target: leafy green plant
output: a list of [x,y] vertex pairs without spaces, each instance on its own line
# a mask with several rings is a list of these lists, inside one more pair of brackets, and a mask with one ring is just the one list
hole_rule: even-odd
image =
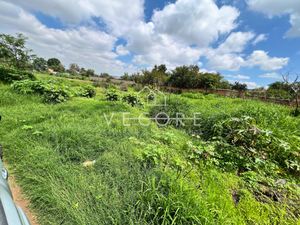
[[82,97],[91,98],[95,96],[96,94],[95,89],[94,87],[89,85],[90,86],[82,86],[78,87],[76,91],[75,92],[75,96]]
[[32,80],[36,80],[36,78],[33,73],[32,73],[28,71],[24,71],[12,68],[4,67],[5,66],[0,66],[0,81],[3,81],[7,83],[11,83],[15,81],[18,81],[27,79]]
[[145,160],[153,164],[158,164],[158,163],[162,156],[163,151],[156,145],[153,145],[151,144],[147,146],[143,152],[143,156]]
[[41,81],[33,81],[26,79],[27,80],[17,81],[13,82],[11,85],[12,88],[20,93],[25,94],[33,94],[33,93],[42,95],[43,93],[44,95],[44,86],[45,82]]
[[126,91],[127,93],[128,89],[128,85],[126,84],[121,84],[120,89],[122,91]]
[[109,89],[105,92],[105,99],[108,101],[118,101],[120,100],[120,96],[119,91],[118,93],[116,89],[111,89],[113,88]]
[[135,84],[133,87],[135,92],[137,92],[141,91],[144,87],[142,84]]
[[270,167],[274,170],[280,167],[295,172],[300,171],[300,162],[299,153],[292,150],[289,144],[275,137],[272,132],[258,128],[255,124],[255,119],[248,117],[242,117],[241,119],[237,118],[231,118],[220,123],[214,126],[217,137],[213,139],[220,140],[214,143],[216,150],[222,157],[222,161],[225,162],[230,163],[236,167],[241,171],[264,169],[269,173],[273,173],[276,171],[270,171],[265,169]]
[[137,105],[137,104],[142,105],[143,105],[143,103],[138,96],[134,94],[128,93],[129,94],[125,94],[122,98],[122,101],[127,103],[133,107]]
[[71,93],[69,90],[69,86],[55,79],[51,79],[51,80],[46,82],[40,81],[32,81],[28,80],[20,81],[15,81],[11,86],[13,89],[21,93],[26,94],[39,94],[43,96],[45,102],[53,104],[58,103],[64,102],[65,101],[69,98],[71,97]]
[[63,83],[53,79],[54,80],[51,80],[44,85],[44,98],[45,102],[52,104],[54,104],[64,102],[68,100],[71,96],[71,92],[69,90],[69,86]]

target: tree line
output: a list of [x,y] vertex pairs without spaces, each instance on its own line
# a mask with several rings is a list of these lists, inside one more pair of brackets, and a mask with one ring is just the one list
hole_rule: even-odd
[[47,69],[51,69],[56,72],[63,73],[69,73],[72,75],[80,75],[88,77],[95,75],[95,71],[91,69],[86,69],[82,67],[81,68],[75,63],[71,63],[68,69],[66,69],[59,59],[55,58],[50,58],[47,60],[42,57],[37,57],[34,53],[33,55],[33,50],[27,48],[25,45],[28,38],[21,34],[17,34],[16,37],[10,35],[4,34],[0,34],[0,61],[1,65],[9,67],[13,67],[20,70],[27,70],[46,71]]
[[[181,88],[219,89],[228,89],[240,91],[244,91],[248,90],[247,84],[238,82],[232,84],[219,73],[201,73],[200,68],[196,65],[187,65],[179,66],[169,72],[166,65],[162,64],[158,66],[156,64],[151,71],[144,69],[140,72],[131,74],[125,73],[120,79],[133,81],[137,83],[164,85]],[[21,34],[17,34],[16,37],[6,34],[0,34],[0,65],[6,67],[12,67],[21,71],[29,70],[44,71],[48,69],[52,69],[56,72],[63,73],[67,72],[73,75],[80,75],[88,77],[97,75],[93,69],[80,68],[77,63],[71,63],[68,69],[66,69],[59,59],[55,58],[44,59],[33,54],[33,50],[29,49],[25,46],[28,38]],[[300,89],[300,75],[295,73],[291,70],[285,72],[281,71],[280,72],[284,81],[277,81],[268,85],[269,87],[266,92],[267,96],[290,100],[297,99],[297,109],[298,107],[298,96]],[[105,78],[108,82],[113,78],[107,73],[102,73],[98,76]],[[294,80],[290,79],[293,74]],[[259,88],[258,91],[260,91],[264,88]]]

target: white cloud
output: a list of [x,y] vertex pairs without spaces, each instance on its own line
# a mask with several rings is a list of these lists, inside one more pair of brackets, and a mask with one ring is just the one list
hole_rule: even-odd
[[259,85],[254,82],[245,82],[243,83],[247,84],[248,89],[252,89],[260,87],[260,85]]
[[203,63],[201,62],[197,62],[198,67],[199,67],[203,66]]
[[219,9],[213,0],[179,0],[174,3],[166,5],[162,11],[154,10],[152,20],[155,25],[155,32],[164,34],[171,35],[177,38],[177,40],[182,41],[188,44],[196,44],[200,47],[204,47],[217,39],[219,34],[226,34],[228,33],[237,27],[236,20],[240,13],[236,8],[229,6],[224,6]]
[[287,37],[299,37],[300,35],[300,1],[298,0],[248,0],[247,3],[249,6],[251,10],[253,10],[261,12],[266,14],[271,18],[274,16],[281,16],[285,14],[290,14],[290,22],[292,26],[293,27],[289,29],[286,34]]
[[274,78],[278,79],[283,78],[276,73],[277,72],[271,72],[273,73],[268,73],[261,75],[259,75],[259,77],[264,78]]
[[[152,22],[146,23],[142,21],[134,27],[125,32],[124,37],[127,37],[128,44],[125,48],[138,54],[133,58],[133,62],[139,65],[147,64],[151,65],[163,63],[172,68],[179,65],[186,64],[191,64],[197,62],[200,56],[204,55],[210,43],[216,40],[220,34],[224,34],[228,33],[238,25],[235,22],[240,13],[233,7],[225,6],[219,9],[213,0],[202,0],[198,1],[194,0],[189,1],[185,0],[178,0],[173,4],[169,4],[159,11],[155,10],[152,18]],[[189,47],[193,44],[197,44],[197,47]]]
[[218,70],[223,70],[238,71],[240,68],[244,63],[244,59],[237,53],[241,53],[245,48],[249,42],[249,41],[255,37],[255,34],[252,32],[234,32],[236,33],[231,33],[223,43],[216,49],[208,49],[206,52],[206,56],[209,60],[208,64],[206,65],[213,69]]
[[104,72],[108,72],[114,75],[122,74],[125,69],[132,71],[137,71],[137,68],[127,64],[115,59],[118,55],[112,51],[117,40],[117,38],[104,32],[91,27],[85,27],[81,26],[64,30],[48,28],[39,22],[36,18],[19,7],[7,2],[0,1],[0,21],[2,32],[8,33],[13,35],[17,32],[22,32],[25,36],[29,37],[28,43],[28,47],[33,49],[36,54],[47,59],[53,57],[58,57],[67,68],[70,63],[78,63],[80,67],[90,68],[94,69],[97,73]]
[[205,69],[201,69],[200,68],[199,73],[211,73],[215,74],[218,73],[214,70],[210,71]]
[[253,40],[252,44],[255,45],[260,42],[263,41],[267,40],[268,39],[268,35],[266,34],[262,34],[258,35],[254,41]]
[[[66,65],[75,62],[84,67],[94,69],[100,72],[108,72],[114,75],[122,74],[125,69],[133,71],[139,70],[134,65],[123,63],[116,58],[120,56],[124,56],[134,52],[133,63],[139,66],[143,65],[150,66],[157,64],[165,64],[169,70],[174,69],[178,65],[198,63],[199,67],[204,65],[198,61],[201,56],[205,56],[209,61],[207,65],[213,70],[226,70],[237,71],[243,66],[251,66],[260,65],[262,69],[276,68],[288,62],[288,58],[271,58],[266,55],[267,62],[263,64],[258,62],[259,56],[254,52],[245,63],[245,57],[242,53],[251,40],[256,36],[253,32],[230,32],[238,26],[238,18],[240,13],[235,7],[229,6],[218,8],[214,0],[178,0],[165,6],[162,10],[155,10],[150,22],[146,23],[144,19],[144,0],[116,0],[112,1],[96,0],[88,0],[84,1],[76,0],[67,1],[63,0],[44,1],[32,0],[23,1],[19,0],[0,0],[0,27],[3,33],[13,34],[17,32],[23,32],[29,39],[29,47],[33,49],[37,55],[47,58],[52,57],[57,57]],[[62,20],[66,28],[65,30],[48,28],[39,21],[30,12],[39,11]],[[209,45],[219,39],[220,35],[228,37],[220,46],[214,49]],[[121,45],[115,46],[119,37],[127,41],[126,46]],[[95,20],[100,20],[104,27],[99,28]]]
[[255,37],[255,34],[252,32],[234,32],[236,33],[231,33],[228,37],[216,50],[217,53],[219,54],[234,53],[232,52],[238,53],[242,52],[245,48],[249,41]]
[[214,55],[209,57],[209,61],[206,65],[215,70],[223,70],[238,71],[243,64],[244,64],[244,60],[242,57],[235,54],[226,54],[222,55]]
[[118,55],[122,56],[130,54],[130,51],[126,49],[125,48],[123,45],[119,45],[116,47],[116,51]]
[[84,20],[88,20],[92,17],[97,17],[104,20],[108,27],[106,27],[117,35],[122,35],[124,28],[126,29],[130,26],[142,19],[144,15],[143,0],[116,0],[112,1],[100,0],[53,0],[49,1],[31,0],[4,0],[6,1],[20,6],[25,9],[36,10],[40,11],[55,18],[59,18],[66,22],[78,24]]
[[236,79],[250,79],[250,77],[249,76],[239,75],[235,76],[231,75],[227,75],[225,76],[230,77]]
[[274,57],[272,58],[268,56],[268,53],[261,50],[256,50],[258,51],[254,51],[247,59],[247,63],[246,61],[245,65],[251,67],[256,66],[260,66],[261,70],[270,71],[280,69],[284,68],[282,67],[286,65],[287,65],[289,61],[289,58],[280,58]]

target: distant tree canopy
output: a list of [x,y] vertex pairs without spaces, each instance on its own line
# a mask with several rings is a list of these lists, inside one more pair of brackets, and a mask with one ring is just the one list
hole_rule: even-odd
[[188,66],[185,65],[180,67],[176,67],[172,72],[167,82],[173,86],[175,87],[184,88],[199,88],[208,89],[213,88],[211,89],[222,88],[230,88],[230,85],[228,81],[224,80],[224,77],[219,73],[199,73],[200,68],[196,65],[192,65]]
[[232,90],[243,91],[247,91],[247,84],[238,82],[235,82],[231,87]]
[[57,72],[64,73],[66,70],[63,64],[60,63],[56,68]]
[[5,64],[9,66],[13,66],[19,69],[24,69],[28,68],[28,64],[31,60],[35,58],[35,55],[31,54],[32,50],[25,47],[26,42],[28,38],[18,33],[16,37],[9,35],[4,34],[0,34],[0,55],[1,61]]
[[215,89],[230,89],[231,85],[220,73],[199,73],[200,69],[197,65],[186,65],[177,67],[173,70],[171,72],[167,72],[167,67],[163,64],[159,66],[155,65],[153,69],[150,71],[146,69],[143,70],[139,73],[135,73],[130,76],[126,72],[121,78],[121,79],[134,81],[138,83],[151,84],[166,85],[174,87],[183,88],[192,88]]
[[33,68],[38,71],[43,71],[45,70],[47,66],[47,62],[44,58],[40,57],[38,57],[34,59],[33,62]]
[[167,68],[165,64],[162,64],[158,66],[156,65],[155,65],[153,70],[154,70],[165,75],[166,75]]
[[47,63],[48,67],[55,66],[59,66],[57,65],[61,64],[60,60],[56,58],[52,58],[48,59]]
[[75,75],[80,72],[80,67],[75,63],[71,63],[69,66],[69,70],[70,74]]
[[89,69],[85,71],[82,75],[87,77],[94,76],[95,76],[95,71],[91,69]]
[[130,75],[129,77],[128,73],[125,72],[123,76],[120,77],[121,79],[126,80],[130,80]]
[[109,79],[113,78],[107,73],[102,73],[101,72],[100,77],[105,78],[111,78]]
[[288,99],[293,98],[294,92],[291,86],[289,85],[285,82],[280,81],[276,81],[268,85],[269,87],[267,91],[266,92],[267,96],[272,97],[284,99]]

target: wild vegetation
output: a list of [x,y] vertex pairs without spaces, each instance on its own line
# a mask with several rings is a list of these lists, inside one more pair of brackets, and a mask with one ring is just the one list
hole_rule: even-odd
[[[220,224],[298,224],[300,216],[300,155],[299,116],[290,114],[293,108],[250,100],[226,98],[215,94],[190,92],[181,94],[160,90],[166,96],[153,95],[154,88],[150,85],[150,92],[140,84],[125,88],[108,82],[90,84],[51,76],[40,72],[32,73],[5,65],[0,68],[0,113],[2,117],[0,135],[4,153],[4,161],[8,163],[10,172],[15,175],[25,194],[31,201],[30,207],[37,213],[39,224]],[[167,73],[163,76],[172,77],[166,71],[163,65],[144,75]],[[88,167],[83,166],[82,162],[95,160],[95,164]],[[181,71],[194,71],[197,67],[184,67]],[[55,67],[61,64],[56,60],[49,60]],[[148,106],[149,102],[156,102],[159,106]],[[173,76],[174,82],[182,78]]]

